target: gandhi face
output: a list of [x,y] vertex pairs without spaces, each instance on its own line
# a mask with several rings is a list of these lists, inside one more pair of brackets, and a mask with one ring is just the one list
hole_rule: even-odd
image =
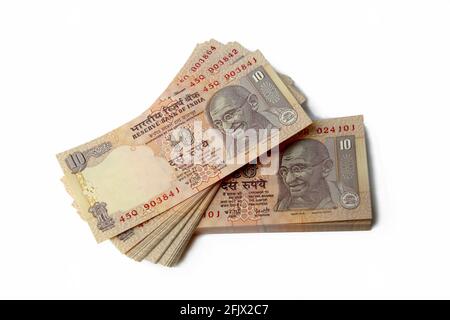
[[248,122],[244,114],[243,106],[235,106],[230,104],[218,109],[211,110],[211,116],[215,127],[216,127],[223,132],[226,130],[230,130],[231,135],[235,135],[235,132],[240,129],[245,131],[248,127]]
[[287,186],[292,197],[297,198],[306,198],[318,188],[320,184],[328,174],[331,169],[332,164],[325,146],[318,141],[310,140],[305,140],[309,142],[300,141],[286,150],[282,157],[279,173],[283,181]]
[[209,112],[214,125],[217,128],[222,132],[235,137],[249,128],[251,117],[252,108],[254,108],[258,105],[257,97],[244,88],[239,86],[231,86],[232,88],[227,87],[218,92],[211,102],[209,108]]

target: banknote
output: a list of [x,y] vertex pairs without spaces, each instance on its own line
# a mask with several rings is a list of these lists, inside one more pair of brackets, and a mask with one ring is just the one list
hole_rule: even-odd
[[370,228],[372,219],[371,200],[364,128],[362,116],[348,117],[314,121],[313,124],[280,145],[278,156],[280,169],[269,175],[261,173],[264,166],[260,164],[249,164],[222,181],[221,188],[206,211],[197,229],[198,233],[244,232],[269,231],[306,231],[350,229],[357,230]]
[[[77,203],[78,209],[99,242],[113,237],[165,211],[218,181],[246,163],[237,161],[214,161],[226,148],[217,148],[216,142],[213,156],[208,150],[210,141],[204,134],[208,129],[215,128],[225,136],[240,133],[242,128],[261,129],[269,126],[278,129],[278,141],[282,142],[311,123],[309,118],[259,51],[244,56],[239,63],[214,67],[205,85],[184,87],[182,95],[177,100],[169,99],[157,103],[135,119],[105,135],[88,143],[61,153],[57,157],[64,172],[66,185]],[[260,155],[271,147],[268,138],[246,146],[230,159],[237,160],[240,155]],[[202,151],[197,163],[178,162],[177,146],[181,143],[194,154],[198,150]],[[198,124],[203,135],[198,139],[192,136],[193,127]],[[224,115],[223,103],[227,104]]]

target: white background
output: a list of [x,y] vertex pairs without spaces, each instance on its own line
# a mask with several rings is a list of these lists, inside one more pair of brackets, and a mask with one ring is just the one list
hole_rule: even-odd
[[[1,167],[0,298],[7,298],[335,298],[450,298],[449,126],[450,90],[450,1],[444,1],[183,1],[0,1],[0,71]],[[290,75],[307,96],[310,110],[314,119],[363,114],[366,122],[377,223],[371,232],[351,232],[206,235],[196,238],[182,263],[171,269],[147,263],[137,263],[121,255],[110,243],[96,244],[88,228],[77,215],[59,179],[62,173],[54,154],[101,135],[138,115],[154,101],[174,77],[196,44],[211,38],[224,42],[236,40],[251,50],[260,49],[276,68]]]

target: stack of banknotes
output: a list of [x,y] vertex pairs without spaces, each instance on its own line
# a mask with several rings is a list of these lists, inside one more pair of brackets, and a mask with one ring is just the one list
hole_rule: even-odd
[[372,223],[372,215],[363,116],[358,116],[312,121],[303,108],[305,97],[291,78],[276,71],[260,51],[249,51],[237,42],[223,44],[213,39],[198,45],[178,74],[156,101],[138,117],[96,139],[56,155],[64,173],[62,180],[80,216],[89,226],[97,242],[109,240],[124,254],[138,261],[147,260],[167,266],[174,266],[180,259],[194,233],[354,230],[369,230]]

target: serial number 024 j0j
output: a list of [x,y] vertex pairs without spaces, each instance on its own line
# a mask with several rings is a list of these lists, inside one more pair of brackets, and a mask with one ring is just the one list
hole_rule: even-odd
[[[211,158],[202,158],[202,162],[189,165],[177,164],[173,160],[174,140],[192,144],[192,149],[198,148],[203,149],[208,148],[208,141],[192,139],[194,127],[199,124],[203,132],[214,127],[224,136],[229,134],[227,119],[231,111],[237,113],[242,112],[248,118],[240,124],[242,129],[279,129],[278,141],[283,142],[309,125],[311,121],[299,104],[260,52],[256,51],[241,58],[238,63],[224,66],[216,73],[208,78],[209,83],[203,88],[186,86],[177,98],[157,102],[141,115],[122,126],[88,143],[56,155],[64,172],[63,180],[67,189],[72,196],[81,215],[88,223],[97,241],[104,241],[158,215],[218,181],[245,164],[236,162],[217,163]],[[241,153],[260,155],[272,147],[265,141],[258,141],[256,145],[247,146]],[[175,127],[179,136],[173,137]],[[198,175],[199,171],[208,175]]]

